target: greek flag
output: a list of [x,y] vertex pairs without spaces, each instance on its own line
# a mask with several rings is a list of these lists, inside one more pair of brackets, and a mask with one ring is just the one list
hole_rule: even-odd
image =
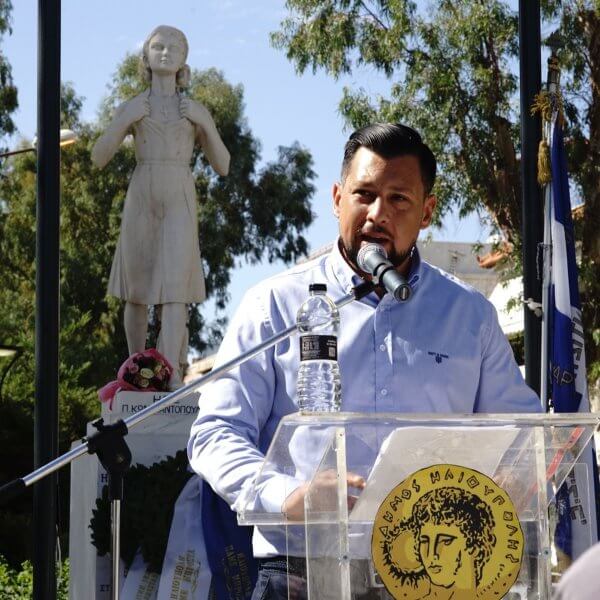
[[[567,166],[561,122],[558,117],[554,123],[551,146],[552,194],[551,213],[552,261],[552,284],[550,288],[550,364],[551,396],[555,412],[589,412],[590,408],[587,390],[584,338],[578,284],[578,274],[575,251],[574,230],[572,221]],[[555,537],[556,544],[571,558],[576,558],[592,544],[597,541],[597,515],[596,511],[598,479],[593,443],[584,450],[583,459],[588,466],[588,482],[581,481],[583,475],[574,473],[560,489],[557,498],[559,510],[559,521]],[[593,532],[591,540],[589,536],[589,530]],[[591,491],[585,494],[586,487]]]

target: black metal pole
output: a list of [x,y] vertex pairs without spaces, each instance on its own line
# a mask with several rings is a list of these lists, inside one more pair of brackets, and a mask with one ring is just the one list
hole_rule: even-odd
[[[37,468],[58,456],[58,367],[59,345],[59,228],[60,180],[60,0],[38,0],[38,107],[37,206],[36,273],[36,335],[35,356],[36,360],[34,430],[34,460]],[[35,600],[56,599],[55,553],[56,549],[57,499],[57,475],[53,474],[34,487],[33,504],[34,549],[33,564],[33,596]]]
[[[531,117],[531,108],[535,95],[541,90],[541,58],[540,5],[539,0],[519,0],[519,36],[520,82],[521,138],[522,217],[523,223],[522,237],[523,259],[524,300],[532,299],[535,303],[541,303],[542,291],[541,270],[538,266],[538,248],[543,240],[543,203],[542,192],[537,182],[537,158],[538,146],[541,139],[541,121],[538,115]],[[541,344],[541,320],[525,303],[524,308],[524,341],[526,380],[529,386],[539,394],[540,390]]]

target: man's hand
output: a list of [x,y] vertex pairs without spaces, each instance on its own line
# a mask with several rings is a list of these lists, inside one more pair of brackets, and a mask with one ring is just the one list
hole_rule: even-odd
[[[313,488],[311,496],[311,510],[322,511],[332,511],[336,509],[337,505],[335,501],[337,497],[336,490],[338,483],[338,479],[335,471],[329,470],[319,474],[313,483]],[[311,484],[305,483],[293,491],[285,500],[282,507],[282,512],[287,515],[288,520],[295,521],[303,521],[305,517],[304,501],[310,485]],[[361,490],[365,488],[366,482],[362,476],[352,473],[347,473],[347,486]],[[358,497],[355,495],[347,495],[348,509],[352,509]]]

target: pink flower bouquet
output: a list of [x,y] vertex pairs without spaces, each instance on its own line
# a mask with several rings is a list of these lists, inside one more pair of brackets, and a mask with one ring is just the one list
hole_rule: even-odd
[[98,394],[101,402],[110,402],[109,406],[112,410],[112,402],[117,392],[122,390],[131,391],[168,391],[168,385],[173,369],[167,359],[153,348],[129,357],[120,367],[117,376],[117,380],[107,384],[99,390]]

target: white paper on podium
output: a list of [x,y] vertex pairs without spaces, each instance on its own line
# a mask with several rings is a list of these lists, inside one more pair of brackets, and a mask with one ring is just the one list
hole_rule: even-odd
[[504,454],[510,447],[519,433],[519,428],[507,427],[480,428],[468,427],[449,428],[441,427],[405,427],[394,430],[384,441],[367,481],[366,487],[359,497],[349,517],[350,522],[373,522],[380,506],[390,491],[397,485],[416,471],[435,464],[454,464],[470,468],[492,477],[496,471]]

